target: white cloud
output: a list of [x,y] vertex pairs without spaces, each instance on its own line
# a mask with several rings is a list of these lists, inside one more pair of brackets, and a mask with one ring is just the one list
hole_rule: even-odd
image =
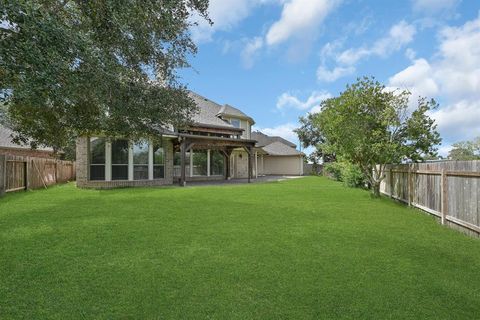
[[298,144],[298,136],[292,131],[297,128],[298,128],[298,124],[292,123],[287,123],[272,127],[260,128],[262,127],[254,127],[253,130],[257,130],[262,132],[265,134],[272,136],[279,136],[287,140],[296,144]]
[[460,0],[412,0],[413,4],[413,9],[418,12],[427,13],[427,14],[436,13],[447,10],[451,10],[455,7],[456,7]]
[[[339,52],[346,41],[342,38],[333,42],[329,42],[323,46],[320,52],[321,63],[317,70],[317,79],[320,81],[333,82],[343,77],[354,74],[356,70],[355,65],[362,59],[373,56],[385,57],[400,49],[412,41],[416,33],[416,28],[403,20],[391,27],[387,35],[377,40],[370,46],[365,45],[357,48],[352,48]],[[334,60],[336,65],[330,69],[327,66],[327,60]],[[412,57],[414,57],[414,51],[410,49],[406,52]]]
[[211,41],[214,33],[218,31],[228,31],[250,15],[253,9],[259,5],[271,3],[282,3],[282,0],[210,0],[208,10],[210,19],[213,21],[213,25],[208,24],[204,19],[196,15],[192,19],[192,21],[196,21],[198,25],[191,28],[192,38],[197,43]]
[[432,77],[433,71],[429,62],[424,59],[414,60],[413,64],[395,75],[389,79],[389,86],[404,89],[414,90],[417,92],[412,92],[414,96],[422,95],[432,97],[437,95],[439,91],[436,81]]
[[462,100],[443,108],[433,111],[431,115],[435,120],[443,137],[447,138],[447,142],[454,142],[467,139],[471,139],[477,136],[480,136],[480,101],[475,101]]
[[246,44],[241,53],[241,57],[245,68],[250,68],[252,67],[254,63],[254,59],[258,52],[263,46],[264,42],[263,43],[263,38],[259,37],[254,37],[256,38],[251,39],[246,42]]
[[400,22],[391,27],[387,36],[377,40],[371,47],[352,48],[344,51],[336,58],[337,62],[346,65],[353,65],[363,58],[373,55],[383,57],[387,56],[401,48],[412,41],[416,32],[416,30],[414,26],[404,21],[400,21]]
[[339,2],[338,0],[289,0],[284,4],[281,16],[281,18],[272,25],[269,29],[266,36],[266,43],[269,45],[274,45],[279,44],[289,39],[289,38],[301,35],[303,36],[305,32],[312,32],[321,24],[329,13],[336,7]]
[[410,60],[412,61],[415,60],[416,56],[416,51],[411,48],[407,48],[405,52],[405,56]]
[[313,112],[318,112],[318,107],[321,102],[326,99],[331,98],[331,94],[327,92],[323,91],[313,91],[310,95],[305,101],[302,101],[297,97],[289,93],[284,93],[278,97],[276,106],[278,110],[283,110],[289,108],[300,110],[309,110]]
[[353,74],[356,70],[355,67],[351,66],[344,67],[338,66],[332,69],[333,70],[328,70],[325,66],[321,65],[317,70],[317,79],[321,81],[332,82],[336,81],[336,80],[345,76]]
[[477,19],[470,21],[459,27],[449,27],[442,29],[439,35],[440,43],[438,51],[430,61],[422,58],[414,60],[411,65],[393,76],[389,80],[389,86],[410,89],[416,96],[418,95],[436,98],[440,97],[442,101],[441,108],[432,112],[432,117],[437,121],[439,130],[447,144],[460,140],[470,139],[480,134],[480,45],[480,15]]

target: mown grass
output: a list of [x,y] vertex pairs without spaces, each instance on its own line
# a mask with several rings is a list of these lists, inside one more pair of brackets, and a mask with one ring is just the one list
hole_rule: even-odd
[[310,178],[263,184],[182,188],[121,189],[104,191],[76,189],[72,184],[32,192],[11,194],[0,200],[0,319],[111,319],[115,318],[148,319],[332,319],[471,319],[480,317],[480,241],[441,226],[429,216],[386,199],[372,199],[367,191],[351,189],[323,178]]

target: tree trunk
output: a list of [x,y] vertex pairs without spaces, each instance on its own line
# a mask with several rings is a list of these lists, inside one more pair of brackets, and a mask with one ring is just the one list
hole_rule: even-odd
[[374,197],[380,197],[380,182],[374,182],[372,185],[372,193]]

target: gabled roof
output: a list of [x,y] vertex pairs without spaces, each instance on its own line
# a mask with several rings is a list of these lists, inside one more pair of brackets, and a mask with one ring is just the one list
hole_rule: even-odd
[[[0,148],[17,149],[31,149],[31,147],[27,144],[17,144],[12,141],[12,137],[13,131],[10,129],[2,125],[0,125]],[[40,146],[33,150],[35,150],[48,152],[52,152],[55,151],[51,148],[49,147],[42,147]]]
[[257,140],[257,147],[261,147],[265,146],[274,142],[280,142],[292,148],[296,148],[295,144],[285,139],[278,136],[269,136],[259,131],[255,131],[251,133],[251,139],[256,140]]
[[193,116],[193,121],[195,125],[199,126],[203,126],[219,128],[224,128],[237,131],[240,130],[229,123],[225,121],[218,117],[218,115],[222,108],[222,106],[196,93],[189,91],[190,96],[198,106],[199,112]]
[[268,155],[279,156],[292,156],[299,155],[297,156],[303,155],[303,153],[281,142],[277,141],[262,147],[262,148]]
[[220,116],[229,116],[244,119],[246,119],[250,121],[252,125],[256,122],[249,116],[240,110],[228,104],[224,104],[217,115]]

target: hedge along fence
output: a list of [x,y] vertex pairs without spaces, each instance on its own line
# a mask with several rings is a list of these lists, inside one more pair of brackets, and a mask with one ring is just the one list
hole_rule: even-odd
[[51,185],[64,182],[75,180],[75,163],[70,161],[65,161],[54,159],[21,156],[5,155],[0,155],[0,195],[6,192],[12,192],[16,191],[40,188],[46,188]]
[[443,161],[413,164],[387,165],[385,172],[386,176],[381,185],[380,189],[382,193],[421,209],[439,218],[442,223],[471,235],[480,236],[480,161]]

